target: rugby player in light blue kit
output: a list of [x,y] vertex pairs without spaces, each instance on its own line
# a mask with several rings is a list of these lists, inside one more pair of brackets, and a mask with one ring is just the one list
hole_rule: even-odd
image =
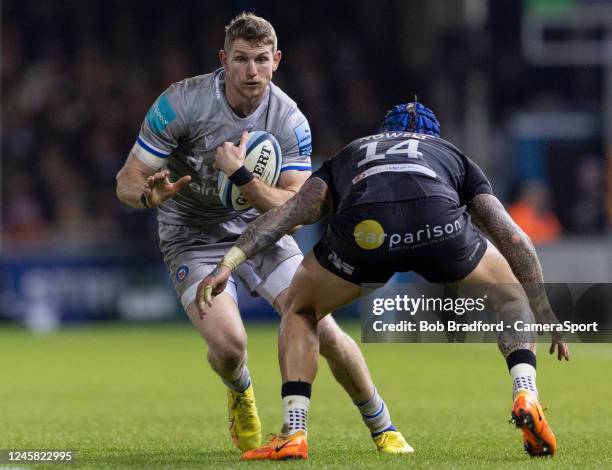
[[[255,404],[252,382],[247,368],[246,335],[237,304],[235,280],[231,279],[226,288],[206,310],[206,315],[201,318],[194,302],[199,281],[211,271],[250,222],[262,212],[281,205],[296,193],[310,175],[311,136],[307,120],[290,98],[270,81],[281,60],[274,29],[269,22],[250,13],[241,13],[226,28],[224,49],[218,52],[222,67],[212,73],[186,79],[172,85],[160,96],[147,113],[136,142],[117,178],[117,196],[124,203],[136,208],[157,208],[161,249],[177,294],[191,321],[208,346],[208,358],[210,365],[228,387],[228,409],[231,437],[241,451],[257,448],[261,442],[261,427]],[[363,357],[355,342],[339,328],[330,315],[318,325],[321,353],[327,360],[334,376],[356,403],[379,451],[390,453],[407,453],[413,451],[392,424],[388,409],[376,391]],[[251,290],[262,296],[280,312],[287,299],[287,289],[303,257],[293,238],[285,236],[235,273]],[[281,174],[276,187],[270,187],[245,172],[242,156],[224,156],[220,149],[224,142],[241,142],[243,148],[248,138],[248,131],[266,130],[278,138],[282,154]],[[237,212],[222,206],[217,189],[218,170],[224,171],[255,209]]]

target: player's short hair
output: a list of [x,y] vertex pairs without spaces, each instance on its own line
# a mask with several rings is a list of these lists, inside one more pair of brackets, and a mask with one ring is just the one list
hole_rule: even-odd
[[273,47],[273,53],[277,48],[277,37],[274,29],[270,22],[261,17],[257,16],[251,12],[242,12],[231,20],[229,24],[225,27],[225,35],[224,48],[226,52],[230,50],[234,41],[239,38],[258,45],[269,45]]

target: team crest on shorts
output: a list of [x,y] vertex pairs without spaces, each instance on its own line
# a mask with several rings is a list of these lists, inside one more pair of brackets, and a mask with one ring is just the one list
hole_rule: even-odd
[[189,268],[185,265],[181,265],[178,269],[176,273],[176,278],[177,282],[182,282],[187,276],[189,272]]

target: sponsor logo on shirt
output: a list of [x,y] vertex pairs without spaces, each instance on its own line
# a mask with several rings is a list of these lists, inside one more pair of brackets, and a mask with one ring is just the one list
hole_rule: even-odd
[[382,226],[378,221],[371,219],[367,219],[356,225],[353,234],[357,245],[363,249],[368,250],[378,249],[384,242],[386,235]]
[[164,95],[157,100],[149,110],[146,116],[146,120],[152,130],[159,134],[176,118],[176,114],[171,105],[167,97]]
[[296,136],[298,144],[299,150],[299,155],[310,155],[312,152],[312,139],[311,134],[308,123],[306,120],[294,128],[294,132]]
[[427,224],[419,229],[410,232],[400,233],[386,233],[381,225],[378,221],[371,219],[364,220],[355,226],[353,234],[356,244],[361,248],[365,250],[373,250],[378,248],[385,244],[390,251],[397,250],[418,248],[424,246],[434,244],[455,237],[463,228],[461,218],[457,218],[455,221],[444,224],[434,225]]

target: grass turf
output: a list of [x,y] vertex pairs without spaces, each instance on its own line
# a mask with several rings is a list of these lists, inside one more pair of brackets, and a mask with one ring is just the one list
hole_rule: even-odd
[[[48,337],[37,337],[16,328],[0,328],[0,448],[72,449],[78,453],[73,468],[236,468],[240,453],[232,446],[226,427],[225,389],[205,363],[205,350],[197,334],[185,325],[158,326],[115,326],[64,330]],[[417,451],[412,456],[378,456],[354,406],[334,381],[323,362],[313,392],[309,429],[310,460],[306,462],[242,463],[241,467],[401,468],[409,465],[419,468],[520,468],[524,467],[601,468],[612,467],[612,346],[572,344],[572,362],[560,364],[545,352],[544,344],[539,355],[538,382],[543,403],[550,406],[546,414],[559,440],[559,454],[553,459],[533,460],[523,454],[518,430],[507,424],[511,403],[511,381],[494,344],[449,345],[445,344],[370,344],[362,346],[377,386],[389,406],[395,423]],[[277,431],[281,421],[280,381],[276,359],[276,325],[248,325],[250,363],[264,433]],[[351,325],[348,330],[355,335],[358,325]]]

